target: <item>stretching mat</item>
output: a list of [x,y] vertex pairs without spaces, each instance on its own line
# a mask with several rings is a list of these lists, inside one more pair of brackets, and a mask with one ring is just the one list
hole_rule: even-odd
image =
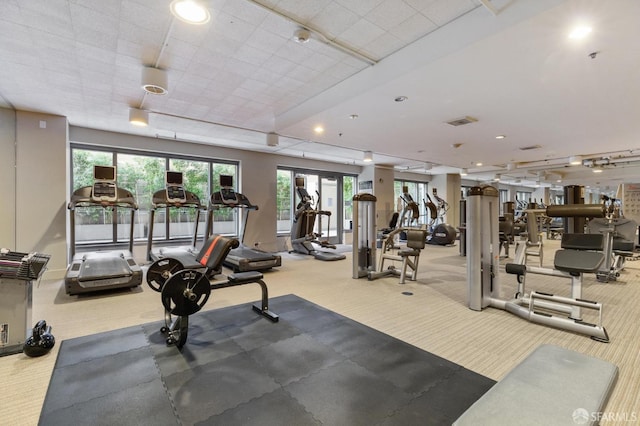
[[165,344],[165,336],[159,331],[163,321],[62,341],[40,418],[40,425],[90,424],[95,425],[351,425],[449,425],[496,383],[490,379],[293,295],[271,298],[270,309],[281,317],[279,323],[273,323],[252,311],[250,303],[195,314],[190,317],[188,341],[181,351]]

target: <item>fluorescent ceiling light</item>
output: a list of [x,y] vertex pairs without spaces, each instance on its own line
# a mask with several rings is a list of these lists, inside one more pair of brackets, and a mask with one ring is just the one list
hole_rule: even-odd
[[209,22],[211,16],[207,8],[199,2],[195,0],[173,0],[170,5],[171,12],[179,19],[187,23],[194,24],[204,24]]

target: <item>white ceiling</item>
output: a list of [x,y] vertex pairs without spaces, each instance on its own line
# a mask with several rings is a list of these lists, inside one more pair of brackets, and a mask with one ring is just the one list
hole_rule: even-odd
[[[374,151],[374,162],[420,173],[456,173],[468,167],[472,179],[486,180],[500,173],[502,181],[534,184],[538,179],[549,184],[585,184],[604,186],[640,180],[640,16],[640,0],[274,0],[205,0],[213,18],[207,25],[188,25],[170,15],[168,0],[3,0],[0,27],[0,106],[67,116],[71,125],[176,139],[361,165],[364,150]],[[163,96],[146,94],[141,88],[142,67],[156,67],[168,71],[169,93]],[[150,127],[141,129],[127,123],[130,106],[150,111]],[[578,154],[605,164],[604,173],[596,174],[587,166],[568,166],[568,157]],[[594,31],[582,41],[567,38],[572,26],[581,22],[590,24]],[[293,31],[302,26],[312,31],[312,39],[303,45],[293,41]],[[467,115],[479,120],[457,128],[445,123]],[[266,145],[266,132],[280,134],[279,146]],[[319,136],[312,129],[321,124],[326,130]],[[407,96],[406,102],[394,102],[397,96]]]

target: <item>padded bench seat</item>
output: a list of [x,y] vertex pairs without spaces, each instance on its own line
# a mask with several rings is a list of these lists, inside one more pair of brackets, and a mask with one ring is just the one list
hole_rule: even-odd
[[617,380],[618,368],[609,362],[553,345],[541,345],[497,383],[453,423],[458,426],[501,425],[568,425],[579,424],[592,425],[597,423],[597,416],[591,414],[603,411]]

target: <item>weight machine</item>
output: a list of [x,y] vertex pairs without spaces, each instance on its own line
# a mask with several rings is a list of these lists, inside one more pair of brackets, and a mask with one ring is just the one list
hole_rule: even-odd
[[259,284],[262,290],[261,304],[256,303],[252,306],[253,310],[274,322],[278,322],[279,317],[268,309],[268,289],[261,272],[255,271],[236,273],[224,276],[219,280],[212,282],[208,279],[209,271],[220,271],[223,263],[230,250],[239,246],[238,240],[234,238],[229,238],[219,235],[213,235],[205,242],[196,259],[203,269],[185,269],[179,260],[170,258],[162,259],[167,261],[163,270],[154,276],[154,280],[146,279],[150,288],[161,293],[161,300],[165,310],[164,318],[165,324],[160,331],[167,335],[166,343],[181,348],[186,343],[188,332],[189,316],[201,310],[209,298],[212,290],[253,283]]
[[357,279],[366,276],[372,271],[376,271],[376,211],[375,211],[377,199],[374,195],[366,193],[360,193],[353,196],[353,231],[352,254],[352,278]]
[[[380,257],[379,267],[377,271],[368,271],[368,279],[372,280],[390,275],[396,275],[400,276],[399,284],[404,284],[406,276],[412,281],[416,281],[420,254],[422,249],[424,249],[427,235],[427,231],[423,229],[407,228],[397,228],[388,234],[382,244],[382,251]],[[396,247],[395,242],[395,236],[401,232],[406,232],[406,246],[401,248]],[[402,262],[399,269],[392,265],[385,269],[384,265],[386,260]]]
[[[609,342],[609,337],[602,323],[602,304],[582,298],[582,282],[584,273],[595,273],[605,258],[602,253],[603,235],[575,234],[563,234],[562,249],[555,252],[554,269],[527,266],[524,262],[526,245],[520,244],[516,249],[516,263],[506,264],[505,272],[517,275],[518,289],[512,300],[500,299],[498,216],[498,190],[490,185],[470,188],[467,205],[467,268],[468,304],[470,309],[480,311],[487,307],[499,308],[532,322],[587,335],[596,341]],[[533,291],[526,295],[525,278],[530,273],[571,279],[571,297],[560,296]],[[548,207],[545,211],[548,216],[583,218],[603,215],[602,205],[565,205]],[[597,325],[583,321],[581,314],[581,308],[597,310],[599,319]],[[552,313],[559,313],[564,316],[556,316]]]
[[586,228],[588,233],[602,234],[604,238],[604,246],[603,250],[605,258],[603,263],[596,274],[598,281],[603,282],[616,281],[624,267],[626,258],[634,255],[635,247],[635,235],[638,228],[637,223],[633,220],[621,217],[621,210],[618,200],[602,195],[603,203],[606,214],[605,218],[596,218],[589,221]]

